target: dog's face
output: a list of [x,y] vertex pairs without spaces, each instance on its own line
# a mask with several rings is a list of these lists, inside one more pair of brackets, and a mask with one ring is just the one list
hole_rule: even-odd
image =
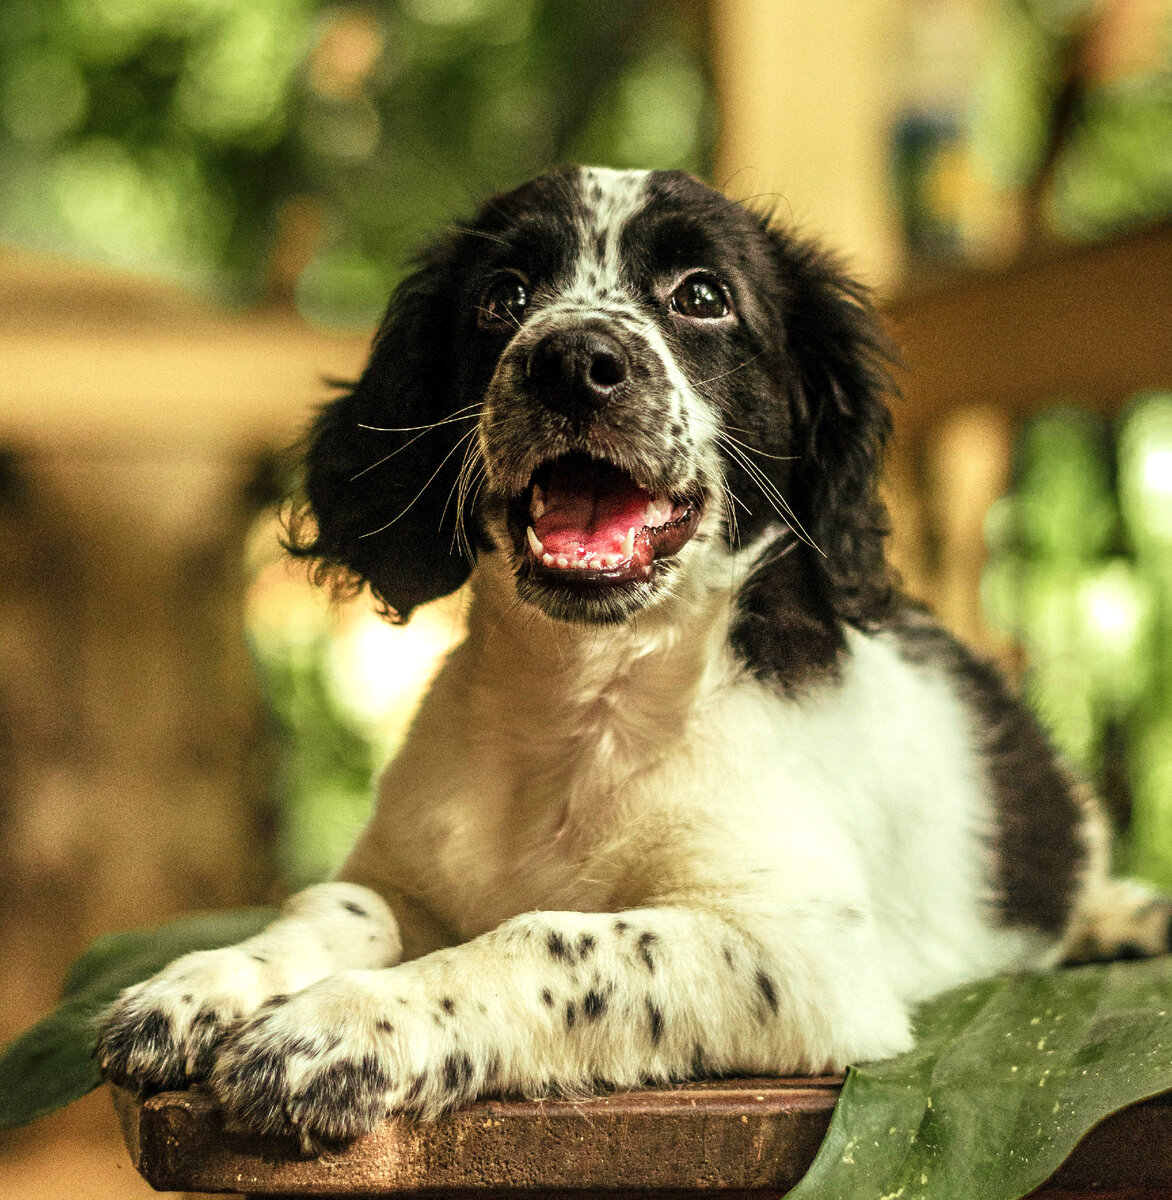
[[864,297],[816,247],[770,230],[764,220],[682,173],[570,169],[546,175],[486,204],[474,221],[436,245],[394,298],[361,381],[324,411],[312,434],[306,487],[318,534],[294,547],[366,580],[398,612],[458,585],[476,554],[500,554],[509,566],[519,599],[562,621],[614,622],[653,604],[670,589],[672,576],[705,554],[720,554],[773,524],[809,542],[822,585],[812,591],[846,620],[866,620],[868,613],[835,603],[845,588],[857,597],[881,568],[882,519],[874,498],[875,465],[887,418],[882,399],[881,339]]

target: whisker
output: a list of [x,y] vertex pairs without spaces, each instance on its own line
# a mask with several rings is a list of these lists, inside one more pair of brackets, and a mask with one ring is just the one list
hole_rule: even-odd
[[724,440],[724,435],[718,431],[717,438],[722,440],[731,457],[741,465],[762,490],[767,500],[797,536],[824,557],[825,553],[817,544],[805,529],[791,507],[775,484],[768,477],[760,467],[744,456],[734,443]]
[[751,453],[776,461],[796,461],[802,456],[796,455],[784,456],[774,455],[747,444],[732,436],[726,432],[722,431],[725,438],[730,441],[735,443],[743,449]]
[[694,385],[698,388],[703,387],[718,380],[722,379],[742,369],[763,355],[764,351],[759,351],[735,366],[721,373],[704,380],[698,382]]
[[397,433],[423,431],[464,420],[474,419],[479,413],[471,410],[480,410],[481,402],[477,402],[457,410],[452,414],[433,423],[408,427],[383,427],[375,426],[361,422],[357,423],[357,427],[365,430],[378,432]]
[[414,498],[393,518],[378,528],[367,533],[359,535],[360,539],[373,536],[384,531],[404,516],[420,498],[448,461],[464,441],[477,432],[475,427],[462,435],[451,448]]
[[[480,305],[475,305],[476,311],[483,313],[493,319],[496,320],[500,319],[500,315]],[[506,310],[505,314],[514,325],[517,330],[521,330],[521,323],[517,317],[512,313]]]

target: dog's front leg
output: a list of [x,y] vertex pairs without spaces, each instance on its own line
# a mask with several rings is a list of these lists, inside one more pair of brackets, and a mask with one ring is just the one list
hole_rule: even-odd
[[399,961],[402,948],[399,925],[388,903],[370,889],[349,882],[313,886],[290,899],[276,920],[257,935],[238,945],[185,955],[153,977],[124,991],[103,1020],[95,1053],[104,1077],[139,1092],[179,1087],[206,1077],[214,1050],[234,1023],[256,1011],[262,1004],[300,990],[341,969],[383,967]]
[[266,1132],[298,1132],[306,1145],[359,1135],[398,1110],[430,1116],[489,1091],[530,1095],[628,1086],[722,1073],[818,1071],[904,1049],[909,1043],[907,1011],[883,986],[874,956],[863,962],[850,958],[850,931],[833,929],[834,921],[803,917],[766,943],[760,914],[748,923],[725,911],[674,905],[613,914],[533,913],[522,915],[469,942],[384,971],[346,971],[259,1013],[228,1040],[217,1059],[210,1083],[235,1123]]

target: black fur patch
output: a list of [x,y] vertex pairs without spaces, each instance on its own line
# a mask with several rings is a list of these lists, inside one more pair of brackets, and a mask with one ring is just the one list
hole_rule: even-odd
[[589,1020],[595,1020],[606,1014],[608,1005],[606,997],[597,990],[592,989],[584,996],[582,1004],[584,1016]]
[[755,978],[756,986],[761,993],[773,1015],[778,1013],[778,998],[775,984],[772,978],[763,970],[758,969]]
[[454,1001],[451,997],[446,997],[441,1000],[441,1007],[446,1013],[450,1015],[454,1013],[455,1007]]
[[464,1052],[447,1056],[444,1066],[444,1085],[450,1091],[465,1091],[470,1083],[473,1076],[473,1065],[469,1056]]
[[568,1028],[573,1028],[576,1022],[576,1018],[577,1014],[574,1002],[569,1002],[566,1007],[565,1020]]
[[645,1003],[650,1026],[651,1043],[657,1047],[662,1037],[664,1026],[664,1018],[661,1010],[649,997]]
[[546,1006],[553,1007],[553,999],[551,991],[548,989],[543,989],[541,993],[541,999]]
[[547,940],[547,946],[550,956],[556,961],[563,962],[572,966],[575,960],[574,954],[562,934],[557,931],[550,931]]
[[593,950],[595,946],[595,938],[590,934],[587,933],[580,936],[577,943],[577,952],[580,960],[585,960]]
[[992,837],[998,917],[1005,925],[1028,927],[1053,936],[1065,932],[1087,855],[1081,812],[1072,780],[1031,711],[1012,694],[994,664],[979,658],[931,620],[925,612],[908,607],[895,627],[900,651],[907,661],[944,671],[971,713],[984,769],[995,803],[995,826]]
[[645,931],[639,935],[637,942],[638,952],[648,971],[654,973],[656,964],[652,951],[658,940],[657,935],[649,931]]

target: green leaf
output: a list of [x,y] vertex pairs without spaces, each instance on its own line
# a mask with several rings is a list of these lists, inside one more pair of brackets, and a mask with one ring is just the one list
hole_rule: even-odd
[[123,989],[148,977],[187,952],[234,944],[255,934],[275,917],[274,909],[254,908],[187,916],[152,930],[110,934],[99,937],[68,971],[60,1006],[6,1048],[0,1059],[0,1131],[40,1117],[83,1096],[101,1082],[92,1054],[98,1017]]
[[925,1004],[917,1014],[917,1046],[896,1058],[852,1068],[819,1155],[789,1200],[1018,1200],[1046,1180],[1097,1122],[1119,1109],[1172,1087],[1172,960],[1166,959],[1085,967],[1050,973],[1001,977],[949,992]]

